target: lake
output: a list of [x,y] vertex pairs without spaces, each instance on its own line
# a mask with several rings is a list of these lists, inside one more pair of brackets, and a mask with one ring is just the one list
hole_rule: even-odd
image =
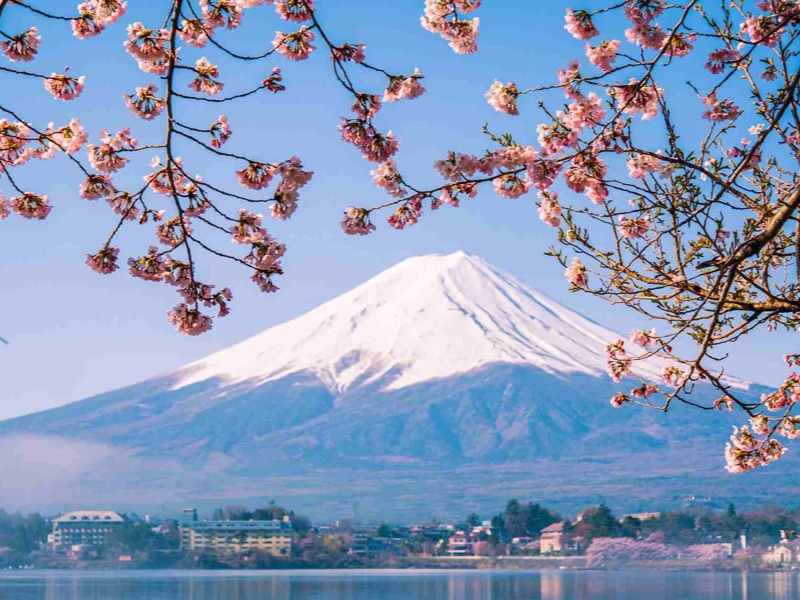
[[460,600],[464,599],[597,600],[718,599],[777,600],[800,598],[800,574],[796,572],[759,573],[663,572],[653,571],[531,571],[391,570],[299,571],[135,571],[113,572],[45,571],[0,571],[0,599],[5,600],[184,600],[319,599],[437,599]]

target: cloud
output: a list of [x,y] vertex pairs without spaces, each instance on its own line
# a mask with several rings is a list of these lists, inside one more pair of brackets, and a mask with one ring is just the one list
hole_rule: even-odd
[[130,451],[103,444],[47,435],[15,434],[0,439],[0,507],[22,511],[54,509],[72,505],[92,506],[116,498],[124,498],[129,490],[138,496],[135,484],[136,474],[157,468],[163,473],[168,464],[159,464],[136,457]]

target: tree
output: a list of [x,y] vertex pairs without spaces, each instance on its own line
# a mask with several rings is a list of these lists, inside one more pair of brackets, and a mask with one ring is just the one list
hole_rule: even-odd
[[559,515],[551,510],[543,508],[537,503],[535,504],[529,504],[526,522],[526,528],[529,536],[536,536],[544,528],[560,520]]
[[473,512],[468,515],[465,520],[466,525],[470,528],[476,527],[481,524],[481,520],[478,514]]
[[520,504],[516,499],[512,499],[507,504],[504,516],[505,529],[509,537],[514,537],[525,536],[527,533],[526,521],[527,521],[527,508],[525,504]]
[[[638,0],[594,2],[592,11],[566,9],[566,28],[587,58],[565,66],[551,83],[530,87],[494,81],[485,97],[497,111],[515,117],[539,105],[544,114],[535,142],[483,128],[492,147],[482,156],[453,151],[434,164],[445,181],[434,187],[417,186],[400,173],[394,158],[399,141],[378,129],[374,120],[384,104],[424,94],[421,72],[392,73],[367,61],[363,45],[342,42],[327,28],[325,11],[347,10],[306,0],[162,0],[158,22],[130,24],[125,48],[145,72],[140,85],[125,95],[133,116],[161,124],[162,137],[139,144],[128,127],[91,143],[78,119],[61,126],[44,126],[48,119],[26,114],[19,98],[3,98],[0,126],[0,172],[13,197],[0,201],[0,217],[12,211],[23,218],[44,219],[51,211],[50,201],[23,182],[18,172],[30,160],[65,155],[82,179],[78,193],[87,200],[105,199],[117,217],[110,234],[86,263],[101,274],[118,270],[118,233],[132,223],[155,224],[156,245],[127,261],[132,276],[175,286],[181,301],[167,316],[180,332],[196,336],[213,326],[206,308],[227,315],[232,292],[197,280],[200,254],[223,257],[251,270],[254,283],[264,292],[275,292],[285,247],[265,231],[262,216],[242,207],[233,213],[223,200],[244,206],[269,204],[272,217],[285,220],[295,211],[299,192],[312,175],[297,157],[246,157],[227,150],[233,126],[224,114],[208,125],[192,121],[186,105],[213,102],[225,107],[240,96],[285,90],[280,68],[264,68],[253,88],[224,95],[215,55],[259,66],[280,56],[302,62],[318,47],[330,56],[334,79],[353,97],[352,115],[338,126],[343,138],[377,166],[371,174],[391,200],[372,207],[347,207],[341,225],[346,234],[365,235],[376,229],[371,217],[390,206],[389,225],[400,230],[420,221],[426,201],[433,209],[474,196],[489,183],[501,197],[513,199],[535,191],[541,220],[557,232],[549,254],[562,266],[571,289],[623,305],[660,324],[661,330],[639,330],[607,347],[609,375],[626,387],[610,400],[614,406],[636,403],[666,411],[677,401],[708,409],[742,409],[750,423],[735,431],[726,450],[727,469],[737,473],[774,461],[785,451],[778,437],[800,437],[794,406],[800,396],[800,374],[792,372],[778,390],[757,400],[742,393],[720,364],[730,346],[756,329],[796,329],[800,322],[800,188],[797,184],[797,159],[800,152],[799,72],[794,62],[800,31],[800,7],[791,0],[761,0],[751,7],[742,2]],[[4,78],[40,79],[48,93],[65,101],[79,96],[86,82],[79,76],[22,68],[18,63],[35,60],[41,40],[38,25],[70,24],[74,35],[83,40],[110,28],[125,12],[123,0],[87,0],[70,13],[51,14],[22,0],[0,0],[0,23],[13,13],[19,26],[2,41],[2,52],[15,66],[0,66]],[[479,8],[481,0],[426,0],[422,26],[446,39],[457,53],[477,52],[478,19],[465,17]],[[222,31],[236,29],[248,12],[269,3],[294,31],[278,33],[268,49],[250,57],[236,52]],[[191,174],[205,165],[184,163],[177,152],[185,145],[198,148],[216,162],[229,162],[243,188],[255,193],[275,182],[271,192],[255,196]],[[140,187],[124,190],[116,172],[137,162],[142,150],[157,154]],[[720,397],[708,404],[691,394],[700,383],[713,385]],[[220,249],[219,234],[244,247],[240,253]],[[552,10],[545,5],[519,2],[521,10]],[[786,357],[789,368],[800,365],[800,354]],[[76,153],[86,148],[88,166]],[[379,82],[360,85],[363,77]]]
[[600,506],[588,508],[583,511],[581,520],[574,524],[574,534],[589,540],[595,538],[620,537],[632,534],[625,530],[606,504],[601,504]]
[[386,523],[382,523],[378,528],[376,532],[376,536],[380,538],[388,538],[392,537],[392,530],[390,526]]

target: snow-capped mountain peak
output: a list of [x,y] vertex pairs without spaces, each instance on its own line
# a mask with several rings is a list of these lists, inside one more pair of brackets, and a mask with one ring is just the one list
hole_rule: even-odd
[[[250,381],[255,385],[300,372],[313,372],[332,390],[341,391],[380,380],[386,390],[394,390],[426,381],[465,373],[490,364],[504,363],[533,365],[549,373],[565,376],[575,372],[601,377],[605,370],[605,346],[621,337],[553,301],[477,257],[462,252],[421,256],[404,260],[352,290],[325,303],[302,316],[269,329],[244,341],[181,369],[178,387],[217,377],[228,383]],[[640,373],[655,380],[663,366],[660,362],[639,368]]]

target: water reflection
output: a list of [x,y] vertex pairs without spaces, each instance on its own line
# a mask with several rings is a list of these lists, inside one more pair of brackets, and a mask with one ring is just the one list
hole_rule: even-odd
[[348,599],[425,599],[461,600],[478,599],[498,600],[513,599],[538,600],[642,600],[700,598],[712,600],[785,600],[800,598],[800,585],[798,572],[756,573],[699,573],[643,571],[414,571],[351,571],[203,572],[135,571],[120,573],[60,572],[26,572],[0,573],[0,598],[7,600],[92,600],[120,599],[141,600],[248,600],[266,598],[279,600]]

